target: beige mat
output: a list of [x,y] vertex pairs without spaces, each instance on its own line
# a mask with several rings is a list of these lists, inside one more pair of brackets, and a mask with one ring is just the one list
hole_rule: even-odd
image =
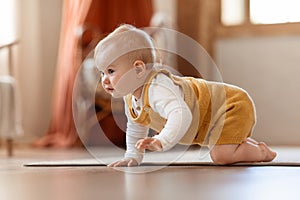
[[[219,165],[215,165],[210,159],[208,151],[199,151],[199,149],[192,149],[180,154],[181,150],[175,149],[174,151],[170,151],[165,153],[150,153],[146,154],[144,161],[142,166],[221,166]],[[96,158],[83,159],[63,160],[55,160],[39,161],[35,162],[25,163],[24,166],[29,167],[85,167],[102,166],[106,166],[106,164],[119,159],[123,157],[120,155],[116,155],[112,154],[111,151],[100,149],[102,150],[98,150],[102,154]],[[278,154],[276,158],[271,162],[265,162],[243,163],[237,163],[229,166],[300,166],[300,147],[276,147],[278,148],[273,148]]]
[[[86,167],[101,166],[105,166],[107,165],[102,163],[95,161],[97,160],[70,160],[68,161],[51,161],[37,162],[27,163],[23,165],[26,167]],[[198,162],[193,161],[189,162],[176,162],[172,163],[154,162],[145,162],[140,166],[225,166],[223,165],[215,165],[214,163],[210,162]],[[272,162],[266,162],[244,163],[238,163],[231,165],[224,165],[227,166],[299,166],[300,168],[300,162],[278,162],[274,161]]]

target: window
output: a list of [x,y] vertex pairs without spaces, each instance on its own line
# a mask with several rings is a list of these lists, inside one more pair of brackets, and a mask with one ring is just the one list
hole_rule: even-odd
[[250,18],[252,23],[257,24],[270,24],[283,23],[296,22],[300,22],[299,1],[300,0],[250,0]]
[[[246,19],[249,18],[251,23],[256,24],[275,24],[279,23],[300,22],[300,14],[298,4],[300,0],[222,0],[221,5],[222,14],[221,15],[221,20],[224,25],[238,25],[246,22]],[[250,16],[246,16],[248,12]]]
[[220,0],[220,15],[221,17],[220,22],[220,26],[218,32],[218,36],[247,35],[278,35],[289,34],[300,35],[300,23],[299,0]]
[[221,7],[221,22],[225,25],[229,25],[227,26],[233,25],[237,25],[241,24],[245,22],[245,0],[222,0]]
[[0,39],[0,44],[7,43],[5,42],[10,42],[15,39],[16,33],[16,16],[15,9],[16,9],[14,0],[1,0],[0,3],[0,27],[2,31],[1,30]]

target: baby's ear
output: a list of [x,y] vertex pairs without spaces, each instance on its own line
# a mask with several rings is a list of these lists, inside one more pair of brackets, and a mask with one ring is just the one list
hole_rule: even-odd
[[143,76],[145,74],[146,70],[146,66],[144,62],[140,60],[136,60],[133,65],[134,65],[137,75],[139,78]]

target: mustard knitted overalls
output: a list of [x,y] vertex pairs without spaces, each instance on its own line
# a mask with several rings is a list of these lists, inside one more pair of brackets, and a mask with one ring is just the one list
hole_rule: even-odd
[[153,111],[149,103],[148,91],[152,80],[158,73],[162,73],[168,76],[175,84],[180,86],[184,94],[184,99],[191,111],[193,117],[192,122],[188,130],[184,136],[180,141],[181,144],[197,144],[205,146],[208,146],[216,144],[241,144],[246,138],[250,136],[256,120],[254,104],[248,94],[243,89],[227,84],[207,81],[199,78],[187,77],[182,77],[176,76],[165,70],[153,70],[145,84],[143,89],[142,98],[143,106],[139,115],[137,116],[133,110],[132,105],[132,95],[130,94],[126,96],[126,101],[131,119],[135,122],[145,126],[148,126],[159,133],[163,128],[167,119],[162,118],[159,114]]

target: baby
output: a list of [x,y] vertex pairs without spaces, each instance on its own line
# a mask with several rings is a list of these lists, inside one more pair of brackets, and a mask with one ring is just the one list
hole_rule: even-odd
[[[145,32],[130,25],[124,24],[116,29],[100,42],[95,49],[95,60],[97,67],[101,74],[101,82],[105,91],[116,98],[123,97],[125,104],[125,113],[127,117],[126,142],[127,146],[124,158],[107,165],[111,167],[128,166],[136,166],[142,163],[145,150],[156,151],[167,151],[179,143],[188,145],[195,144],[210,147],[210,156],[215,164],[231,164],[239,162],[266,162],[271,161],[276,157],[276,153],[269,148],[265,143],[256,141],[250,137],[256,120],[255,107],[248,93],[239,87],[227,84],[207,81],[199,78],[175,76],[155,62],[156,58],[156,51],[151,37]],[[155,130],[158,134],[152,137],[148,137],[149,128]]]

